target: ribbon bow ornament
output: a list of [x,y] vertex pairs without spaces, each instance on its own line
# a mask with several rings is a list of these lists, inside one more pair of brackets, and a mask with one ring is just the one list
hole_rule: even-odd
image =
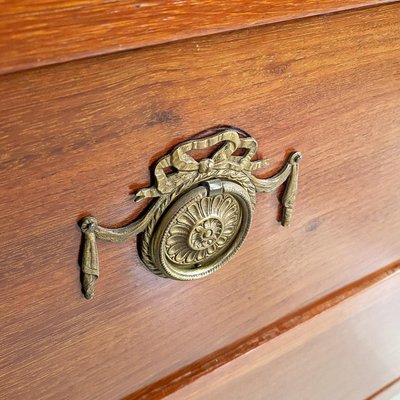
[[[157,163],[154,172],[156,184],[149,188],[142,189],[135,195],[135,201],[139,201],[145,198],[156,197],[170,193],[182,184],[192,179],[198,174],[206,173],[212,170],[230,170],[246,172],[249,176],[253,171],[268,165],[268,159],[253,161],[251,160],[256,154],[258,147],[256,140],[251,137],[240,137],[239,132],[233,129],[227,129],[212,136],[197,140],[190,141],[179,145],[169,154],[160,159]],[[211,157],[198,161],[188,154],[189,151],[206,149],[222,143],[224,144]],[[234,156],[233,154],[240,149],[246,150],[245,154],[241,156]],[[173,168],[175,172],[166,173],[169,168]]]

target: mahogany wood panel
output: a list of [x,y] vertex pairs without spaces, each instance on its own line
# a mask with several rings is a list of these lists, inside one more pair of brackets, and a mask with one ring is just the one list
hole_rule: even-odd
[[400,274],[399,272],[366,291],[341,303],[337,306],[266,344],[205,376],[167,398],[171,400],[211,400],[228,399],[232,400],[297,399],[317,400],[322,399],[365,399],[400,376],[400,290]]
[[[395,263],[373,273],[323,297],[314,302],[285,316],[269,325],[218,350],[173,373],[134,393],[124,399],[125,400],[142,399],[140,400],[157,399],[161,399],[207,374],[245,354],[255,349],[262,344],[272,340],[301,324],[315,317],[351,297],[356,295],[400,270],[400,263]],[[389,386],[392,392],[392,387],[398,381],[393,381],[382,388],[371,397],[376,396],[380,393],[389,393]]]
[[[190,40],[11,74],[0,78],[0,125],[1,129],[0,210],[2,217],[0,265],[0,322],[2,329],[0,340],[0,392],[5,398],[120,399],[271,323],[285,315],[399,258],[400,183],[395,174],[399,170],[400,84],[400,5],[396,4]],[[80,235],[76,220],[91,212],[103,225],[126,221],[142,209],[131,201],[129,190],[148,184],[150,164],[175,144],[204,129],[219,124],[235,125],[251,133],[259,142],[261,155],[271,158],[271,171],[276,169],[290,149],[297,148],[305,154],[300,170],[300,189],[292,226],[284,230],[277,221],[278,199],[273,195],[259,195],[254,224],[241,252],[229,264],[208,279],[194,282],[177,282],[156,277],[141,267],[133,241],[121,244],[99,243],[102,270],[94,301],[86,301],[81,294],[77,261]]]
[[32,67],[161,43],[179,39],[203,35],[314,15],[365,6],[393,2],[388,0],[294,0],[282,2],[275,0],[258,0],[249,2],[244,0],[215,1],[211,0],[152,0],[148,1],[132,0],[39,0],[18,0],[8,1],[2,0],[0,6],[0,74]]

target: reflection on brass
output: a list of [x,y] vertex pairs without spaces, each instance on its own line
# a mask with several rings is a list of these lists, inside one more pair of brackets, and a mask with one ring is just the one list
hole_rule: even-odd
[[[136,202],[146,198],[154,199],[144,216],[121,228],[110,229],[99,226],[95,218],[88,216],[82,220],[81,229],[85,238],[81,262],[83,275],[82,284],[85,297],[89,299],[93,297],[95,283],[99,275],[99,265],[96,238],[114,242],[120,242],[140,234],[139,252],[144,265],[152,272],[160,276],[180,280],[192,280],[207,276],[222,266],[238,251],[248,232],[251,222],[256,200],[255,192],[271,192],[287,181],[283,198],[282,225],[287,226],[291,219],[297,191],[298,173],[298,164],[302,155],[298,152],[292,153],[281,170],[271,178],[259,179],[252,175],[254,171],[267,165],[267,160],[254,160],[258,146],[256,140],[240,130],[233,128],[218,128],[205,138],[184,142],[175,147],[171,153],[163,157],[157,162],[154,172],[154,186],[139,190],[135,197]],[[209,149],[212,145],[216,149],[211,158],[196,160],[188,153],[192,150]],[[243,155],[235,155],[236,150],[244,150]]]

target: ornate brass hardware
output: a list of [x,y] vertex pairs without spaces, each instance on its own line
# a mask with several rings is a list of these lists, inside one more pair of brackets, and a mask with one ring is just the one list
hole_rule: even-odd
[[[139,201],[145,198],[155,198],[144,216],[121,228],[110,229],[99,226],[95,218],[88,216],[83,219],[81,226],[85,239],[81,263],[83,276],[82,285],[85,298],[90,299],[94,294],[94,285],[99,275],[99,265],[96,238],[118,243],[138,234],[142,234],[139,246],[140,257],[147,268],[152,272],[160,276],[180,280],[193,280],[209,275],[229,260],[239,249],[249,230],[256,201],[255,192],[271,192],[287,181],[283,198],[282,225],[287,227],[291,218],[297,192],[298,172],[298,163],[301,159],[300,151],[292,153],[281,170],[270,178],[260,179],[253,176],[252,172],[266,165],[268,160],[251,160],[256,154],[258,146],[256,140],[239,129],[228,127],[215,129],[207,137],[181,143],[157,162],[154,172],[155,185],[138,191],[134,200]],[[189,151],[209,148],[213,146],[219,146],[211,157],[198,161],[189,155]],[[242,156],[233,154],[240,149],[246,150]],[[165,172],[173,166],[173,172]]]

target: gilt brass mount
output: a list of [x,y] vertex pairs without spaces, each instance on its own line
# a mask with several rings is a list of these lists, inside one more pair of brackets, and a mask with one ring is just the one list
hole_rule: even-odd
[[[249,230],[256,201],[256,192],[272,192],[286,181],[286,187],[283,197],[282,225],[287,226],[291,218],[297,191],[298,165],[302,155],[298,152],[292,153],[280,171],[273,176],[265,179],[256,178],[252,172],[267,165],[267,160],[251,160],[256,154],[258,146],[256,140],[240,130],[230,127],[215,129],[206,137],[181,143],[170,153],[160,159],[154,169],[154,186],[139,190],[135,197],[136,202],[146,198],[155,198],[146,213],[140,218],[123,227],[112,229],[99,226],[95,218],[89,216],[82,219],[81,228],[85,238],[81,264],[83,277],[82,284],[84,294],[89,300],[94,294],[94,285],[99,275],[99,265],[96,238],[114,242],[120,242],[140,234],[139,253],[144,265],[153,273],[163,277],[181,280],[193,280],[209,275],[228,261],[239,249]],[[217,147],[212,156],[198,161],[189,155],[189,151],[206,149],[213,146]],[[239,149],[245,150],[243,155],[233,155]]]

